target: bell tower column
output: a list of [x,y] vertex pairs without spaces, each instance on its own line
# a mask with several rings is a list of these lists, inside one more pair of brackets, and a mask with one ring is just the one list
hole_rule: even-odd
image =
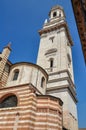
[[74,83],[74,78],[72,60],[72,55],[71,48],[73,44],[69,31],[67,24],[65,20],[65,16],[63,8],[59,6],[54,6],[50,11],[49,16],[49,20],[45,20],[45,22],[42,29],[39,31],[40,37],[40,43],[37,61],[37,64],[44,68],[47,72],[49,76],[49,81],[48,79],[46,94],[53,95],[53,96],[61,98],[64,104],[63,107],[63,125],[65,129],[70,130],[78,130],[77,112],[77,108],[76,103],[77,103],[76,94],[76,89]]
[[5,47],[4,48],[1,54],[0,55],[0,87],[3,86],[3,81],[2,80],[3,74],[5,67],[6,64],[9,56],[10,55],[11,47],[10,46],[11,44],[10,43]]

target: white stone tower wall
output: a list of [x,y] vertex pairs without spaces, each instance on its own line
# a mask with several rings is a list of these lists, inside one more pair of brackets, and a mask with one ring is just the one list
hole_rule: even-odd
[[[53,72],[60,71],[66,69],[68,69],[71,75],[73,82],[74,80],[73,71],[72,66],[73,68],[72,63],[71,47],[70,43],[68,43],[68,38],[67,40],[66,35],[65,28],[61,28],[61,29],[54,31],[51,33],[44,34],[41,36],[40,43],[39,51],[37,60],[37,64],[44,68],[47,72],[50,72],[50,58],[53,58],[54,60]],[[69,53],[71,59],[71,63],[70,64],[68,68],[68,62],[67,53]],[[49,49],[54,49],[58,50],[55,52],[51,52],[53,53],[46,54],[48,50],[51,50]],[[50,38],[54,37],[53,42],[52,44],[52,41],[50,39]]]
[[[73,64],[72,57],[72,53],[71,48],[73,44],[73,43],[70,36],[69,30],[67,24],[65,20],[65,17],[63,9],[59,6],[56,6],[51,9],[49,17],[49,21],[44,23],[44,24],[43,28],[39,31],[40,37],[40,44],[37,61],[37,64],[44,68],[47,72],[49,76],[48,82],[47,85],[47,94],[57,97],[61,98],[63,102],[63,127],[69,130],[78,130],[77,110],[77,104],[76,106],[77,101],[76,96],[76,91],[74,83]],[[53,63],[52,68],[50,65],[50,59],[53,59]],[[58,14],[58,12],[60,13],[62,14]]]

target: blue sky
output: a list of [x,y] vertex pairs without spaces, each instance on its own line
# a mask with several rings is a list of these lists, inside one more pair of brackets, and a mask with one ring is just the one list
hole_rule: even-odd
[[77,92],[78,104],[78,113],[79,123],[79,127],[86,127],[86,82],[86,68],[83,57],[80,41],[78,34],[77,29],[75,22],[70,0],[0,0],[0,51],[2,51],[2,49],[8,42],[12,42],[12,50],[11,54],[9,58],[12,63],[23,61],[31,62],[36,63],[37,56],[40,38],[38,33],[38,29],[39,31],[41,29],[45,19],[48,18],[48,14],[52,6],[60,4],[64,9],[66,16],[66,20],[67,20],[70,31],[74,44],[73,48],[72,46],[73,56],[73,63],[74,67],[75,83]]

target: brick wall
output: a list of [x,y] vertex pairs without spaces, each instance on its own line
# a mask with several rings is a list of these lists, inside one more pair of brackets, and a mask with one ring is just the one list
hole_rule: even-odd
[[46,130],[62,130],[62,107],[59,102],[59,100],[51,96],[38,96],[37,99],[37,108],[36,119],[35,126],[35,130],[41,129]]
[[62,104],[61,100],[50,96],[37,96],[35,92],[35,89],[30,85],[22,85],[20,86],[12,87],[1,89],[0,90],[0,103],[1,103],[3,99],[7,97],[8,95],[12,95],[13,94],[17,96],[18,102],[17,107],[1,108],[0,109],[0,130],[47,130],[51,129],[56,130],[62,130]]

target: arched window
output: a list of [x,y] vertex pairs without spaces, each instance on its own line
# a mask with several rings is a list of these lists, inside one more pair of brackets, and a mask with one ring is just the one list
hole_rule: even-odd
[[56,17],[57,16],[57,12],[54,12],[53,15],[53,17]]
[[14,95],[10,95],[12,96],[8,96],[1,101],[0,104],[0,108],[7,108],[12,107],[16,107],[18,102],[17,97]]
[[69,53],[67,54],[68,64],[69,69],[70,68],[71,62],[71,58]]
[[50,61],[50,68],[54,67],[53,66],[53,58],[51,58]]
[[2,60],[1,56],[0,58],[0,62]]
[[8,74],[10,71],[10,67],[8,63],[7,65],[6,63],[4,71],[5,70]]
[[18,79],[19,71],[18,69],[14,71],[13,80],[17,80]]
[[41,87],[43,88],[45,84],[45,78],[43,76],[41,79]]

